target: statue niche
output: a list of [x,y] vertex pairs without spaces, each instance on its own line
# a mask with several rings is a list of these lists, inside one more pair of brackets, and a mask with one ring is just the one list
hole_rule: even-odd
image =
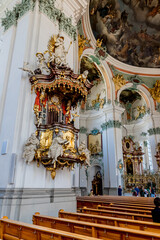
[[[47,170],[51,171],[52,178],[55,177],[57,169],[62,169],[65,167],[73,169],[75,163],[78,163],[86,165],[90,165],[90,152],[84,145],[82,151],[79,150],[83,147],[81,143],[78,150],[77,141],[79,129],[74,128],[74,118],[79,116],[76,112],[71,114],[71,110],[74,112],[79,102],[86,102],[89,89],[93,86],[87,78],[88,71],[81,75],[75,74],[68,66],[66,62],[66,54],[69,52],[64,49],[64,37],[57,35],[50,38],[48,45],[48,49],[43,53],[36,53],[37,58],[38,68],[33,71],[22,67],[21,69],[30,73],[31,92],[35,91],[35,100],[33,109],[35,114],[35,124],[37,128],[37,135],[33,134],[31,136],[27,141],[25,145],[23,157],[29,162],[36,161],[38,166],[42,164]],[[28,157],[28,149],[31,149],[31,155]]]

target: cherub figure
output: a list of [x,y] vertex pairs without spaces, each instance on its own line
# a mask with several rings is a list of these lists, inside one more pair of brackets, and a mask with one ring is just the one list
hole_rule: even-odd
[[44,54],[39,52],[37,54],[36,52],[37,62],[38,68],[40,69],[42,74],[46,74],[50,73],[50,71],[47,66],[47,63],[45,61]]
[[39,145],[39,139],[37,137],[37,133],[32,133],[31,135],[26,142],[24,147],[23,156],[22,156],[25,160],[25,162],[29,164],[31,162],[34,160],[35,152]]

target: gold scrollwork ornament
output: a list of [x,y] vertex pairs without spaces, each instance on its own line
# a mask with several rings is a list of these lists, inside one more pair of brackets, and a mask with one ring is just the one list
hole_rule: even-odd
[[115,85],[115,89],[116,91],[120,89],[120,88],[126,84],[126,80],[124,79],[123,75],[117,74],[115,77],[114,75],[112,79]]
[[149,91],[153,99],[157,101],[159,104],[160,102],[160,80],[157,80],[153,88],[149,89]]

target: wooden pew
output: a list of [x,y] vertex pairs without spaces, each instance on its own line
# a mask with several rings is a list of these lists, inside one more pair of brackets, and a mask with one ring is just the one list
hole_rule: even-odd
[[57,240],[87,240],[85,239],[92,240],[98,240],[98,238],[86,237],[82,235],[67,232],[54,229],[46,228],[47,227],[38,226],[21,222],[11,220],[7,219],[0,219],[0,224],[1,228],[0,235],[0,239],[7,240],[48,240],[52,239]]
[[80,212],[89,214],[105,216],[115,217],[122,218],[130,219],[135,220],[133,219],[143,221],[152,222],[152,216],[150,215],[139,214],[133,213],[122,212],[110,210],[103,210],[88,208],[84,207],[80,209]]
[[80,221],[76,221],[74,220],[58,218],[35,214],[33,217],[33,223],[41,226],[45,226],[50,227],[56,229],[63,229],[64,231],[75,232],[79,234],[82,234],[86,236],[86,240],[90,236],[100,239],[109,240],[107,239],[114,240],[121,240],[125,239],[132,240],[130,239],[139,240],[141,239],[146,240],[156,240],[160,239],[160,234],[155,233],[136,230],[118,227],[104,225],[102,224],[89,223]]
[[130,208],[144,210],[152,211],[155,208],[153,207],[147,207],[137,206],[136,204],[136,206],[129,203],[128,204],[126,203],[118,203],[108,202],[98,201],[94,201],[89,199],[85,200],[79,199],[81,200],[77,200],[77,208],[82,208],[84,206],[91,208],[97,208],[97,207],[99,204],[103,206],[109,206],[113,208],[115,207],[119,207]]
[[79,196],[77,197],[77,201],[82,200],[98,201],[110,203],[127,204],[129,204],[133,206],[148,207],[154,207],[154,198],[145,198],[141,197],[123,196],[109,196],[103,195],[105,196],[85,196],[81,197]]
[[132,208],[119,207],[115,207],[105,206],[97,205],[97,209],[107,210],[118,211],[132,213],[142,214],[151,215],[151,211],[143,210],[139,209],[141,210],[133,208],[131,209]]
[[133,229],[146,231],[158,233],[160,234],[160,224],[158,223],[149,222],[143,221],[133,220],[129,219],[119,218],[105,216],[91,215],[93,214],[76,213],[66,212],[62,210],[60,210],[59,213],[59,217],[61,218],[65,218],[69,219],[82,221],[108,225],[113,226],[128,228]]

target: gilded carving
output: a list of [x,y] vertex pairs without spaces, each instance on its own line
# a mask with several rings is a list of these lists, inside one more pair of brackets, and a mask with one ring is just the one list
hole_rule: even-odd
[[138,118],[142,118],[146,113],[146,107],[144,106],[137,106],[137,112],[138,112],[135,118],[137,121]]
[[41,131],[40,142],[40,148],[44,149],[48,149],[51,145],[52,144],[53,132],[52,130],[47,129],[46,131],[42,132]]
[[153,88],[149,89],[149,91],[153,99],[157,101],[159,104],[160,102],[160,80],[157,80]]
[[120,88],[126,84],[126,80],[124,79],[123,75],[117,74],[115,77],[114,75],[112,79],[115,85],[115,89],[116,91],[120,89]]
[[[74,119],[79,116],[76,110],[77,104],[82,101],[86,102],[89,89],[93,86],[87,78],[88,71],[84,71],[84,73],[80,75],[74,73],[68,66],[66,62],[66,55],[68,52],[64,47],[64,37],[58,35],[56,36],[52,36],[48,44],[48,48],[44,53],[38,52],[36,55],[38,59],[37,66],[38,68],[31,72],[30,73],[31,90],[34,90],[36,95],[35,100],[34,107],[33,107],[36,119],[35,124],[37,128],[38,134],[37,136],[31,134],[31,139],[28,140],[25,146],[23,156],[26,160],[26,162],[30,162],[35,159],[37,163],[37,166],[43,165],[47,170],[51,171],[51,175],[54,180],[55,177],[57,169],[62,169],[65,167],[73,169],[75,163],[81,163],[79,164],[89,165],[89,151],[84,145],[79,147],[84,149],[78,151],[77,142],[79,129],[74,127]],[[74,111],[71,114],[71,109]],[[23,67],[22,70],[26,71]],[[27,72],[31,70],[27,69]]]
[[67,140],[68,142],[67,146],[66,144],[65,147],[64,149],[66,150],[70,150],[74,152],[76,152],[75,145],[75,137],[72,131],[65,131],[67,132],[63,132],[63,139]]
[[84,50],[85,46],[89,44],[90,42],[90,40],[89,40],[82,35],[78,35],[78,40],[79,54],[79,61],[80,59],[80,58]]
[[102,109],[105,102],[104,98],[102,99],[100,99],[100,94],[97,94],[97,98],[93,100],[92,101],[92,107],[93,107],[97,104],[99,104],[99,107]]

